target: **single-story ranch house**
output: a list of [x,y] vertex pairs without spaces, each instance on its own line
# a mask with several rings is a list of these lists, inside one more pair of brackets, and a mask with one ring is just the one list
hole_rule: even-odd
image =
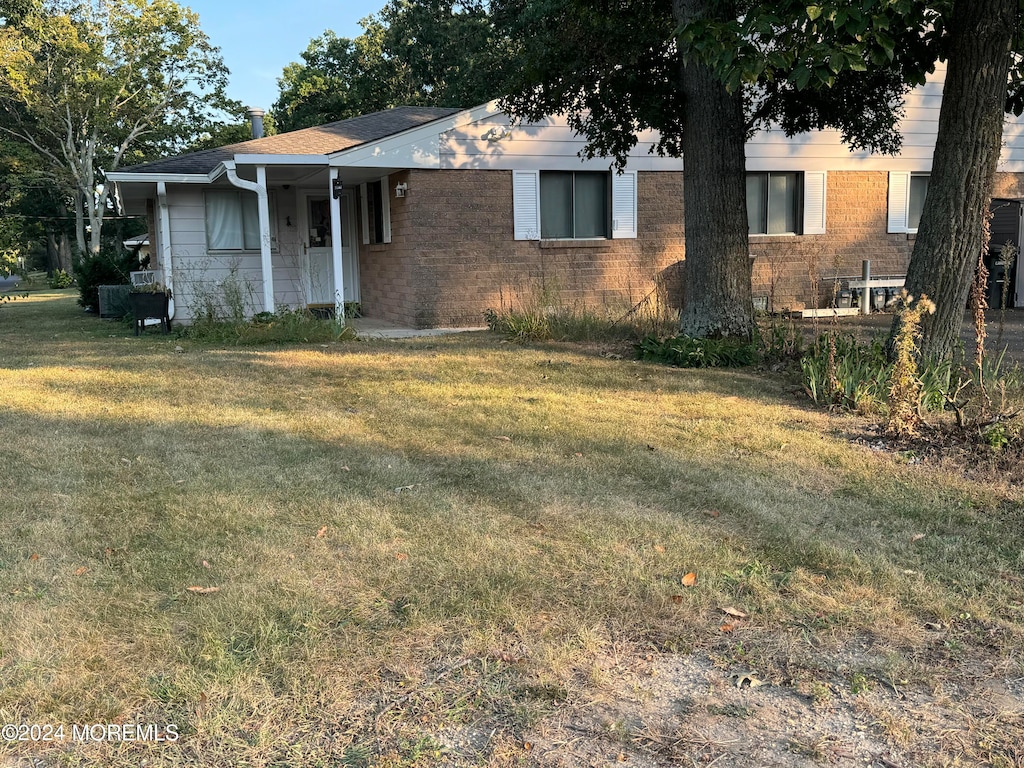
[[[615,173],[607,159],[581,159],[582,140],[559,117],[514,126],[493,102],[467,110],[402,107],[316,127],[174,157],[109,173],[128,212],[149,216],[154,268],[175,293],[175,320],[187,322],[229,302],[242,303],[247,313],[358,302],[363,315],[413,327],[480,326],[484,310],[528,302],[547,302],[619,313],[662,287],[677,302],[685,252],[682,207],[683,161],[649,153],[654,134],[642,135],[623,173]],[[908,261],[927,186],[936,134],[944,71],[940,68],[930,82],[909,95],[902,124],[903,152],[895,157],[849,151],[831,130],[787,138],[779,131],[760,132],[747,143],[748,211],[755,297],[773,309],[827,304],[836,277],[858,276],[862,259],[871,259],[873,275],[902,275]],[[993,245],[1018,239],[1024,184],[1024,121],[1007,119],[996,190]],[[1010,298],[1024,304],[1024,272],[1012,273]]]

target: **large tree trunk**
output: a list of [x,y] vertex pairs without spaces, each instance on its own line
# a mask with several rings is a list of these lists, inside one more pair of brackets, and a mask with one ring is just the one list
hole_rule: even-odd
[[1017,23],[1018,0],[956,0],[948,28],[951,36],[947,70],[928,191],[906,281],[907,290],[915,297],[925,294],[936,303],[936,313],[924,319],[922,357],[940,360],[951,358],[956,349],[974,269],[984,242],[985,223],[993,190],[996,167],[1000,151],[1011,43]]
[[[684,167],[685,288],[681,327],[682,333],[697,337],[752,337],[753,326],[745,174],[745,121],[742,95],[729,93],[711,69],[698,62],[688,62],[682,66],[681,81],[685,100],[682,144]],[[714,3],[710,0],[673,0],[673,14],[680,25],[706,14]]]

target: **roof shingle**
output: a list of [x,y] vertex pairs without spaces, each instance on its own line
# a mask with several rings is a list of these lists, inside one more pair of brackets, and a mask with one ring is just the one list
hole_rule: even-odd
[[311,128],[303,129],[182,155],[120,169],[120,173],[164,173],[207,174],[222,161],[230,159],[236,154],[304,154],[315,155],[330,154],[393,135],[460,112],[458,108],[398,107],[392,109],[368,114]]

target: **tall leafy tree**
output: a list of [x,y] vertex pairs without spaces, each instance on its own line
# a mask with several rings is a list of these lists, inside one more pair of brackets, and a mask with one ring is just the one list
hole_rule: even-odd
[[909,37],[890,35],[891,25],[905,23],[895,0],[859,0],[853,3],[823,2],[811,7],[804,2],[754,3],[741,0],[675,0],[670,4],[647,0],[626,4],[597,0],[494,0],[499,26],[515,41],[520,59],[505,108],[527,120],[563,113],[573,128],[587,139],[587,156],[612,156],[620,167],[637,141],[636,132],[652,127],[661,137],[652,151],[685,158],[684,207],[687,270],[682,331],[695,336],[749,336],[753,329],[745,191],[745,139],[753,131],[774,122],[790,133],[825,127],[837,127],[851,145],[892,152],[898,148],[899,99],[922,76],[918,47],[905,42]]
[[221,101],[227,73],[219,54],[199,28],[196,14],[170,0],[9,0],[0,27],[0,132],[29,146],[48,163],[55,179],[68,185],[76,221],[76,241],[80,255],[99,252],[103,219],[108,210],[111,190],[104,184],[104,174],[124,164],[174,150],[211,120],[210,105]]
[[354,40],[337,36],[329,30],[313,40],[301,55],[303,63],[294,62],[286,66],[279,81],[279,97],[272,110],[284,131],[314,126],[379,110],[387,106],[388,100],[381,92],[391,92],[370,74],[373,70],[372,62],[382,59],[380,49],[369,29],[368,19],[363,21],[365,33]]
[[354,39],[339,37],[329,31],[311,41],[300,62],[289,64],[279,80],[280,95],[273,109],[281,130],[292,130],[401,105],[470,107],[502,94],[509,60],[506,40],[496,34],[488,8],[481,3],[450,0],[391,0],[379,13],[362,20],[363,33]]
[[[1010,107],[1021,113],[1020,90],[1007,102],[1007,88],[1013,50],[1021,51],[1021,3],[1017,0],[959,0],[941,7],[944,12],[933,27],[942,44],[942,52],[948,63],[929,186],[905,283],[911,295],[927,294],[936,304],[936,313],[923,319],[923,356],[942,360],[952,357],[958,345],[966,301],[980,252],[988,246],[987,222],[1001,144],[1005,108]],[[1016,86],[1021,80],[1019,53],[1013,79]]]

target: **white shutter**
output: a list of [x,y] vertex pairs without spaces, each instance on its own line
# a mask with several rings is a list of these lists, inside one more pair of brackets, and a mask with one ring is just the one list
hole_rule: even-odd
[[540,194],[539,171],[512,171],[513,191],[514,240],[540,240]]
[[389,176],[385,176],[380,179],[381,189],[381,211],[383,226],[383,243],[391,243],[392,239],[390,212],[389,180]]
[[360,185],[360,192],[362,235],[362,244],[370,244],[370,236],[368,210],[368,203],[367,186],[365,182]]
[[637,171],[625,171],[620,174],[612,173],[612,238],[637,238]]
[[889,172],[888,204],[888,222],[887,231],[891,233],[906,233],[908,229],[908,216],[910,177],[910,172]]
[[826,195],[827,175],[825,171],[804,172],[804,211],[803,234],[824,234],[826,230]]

